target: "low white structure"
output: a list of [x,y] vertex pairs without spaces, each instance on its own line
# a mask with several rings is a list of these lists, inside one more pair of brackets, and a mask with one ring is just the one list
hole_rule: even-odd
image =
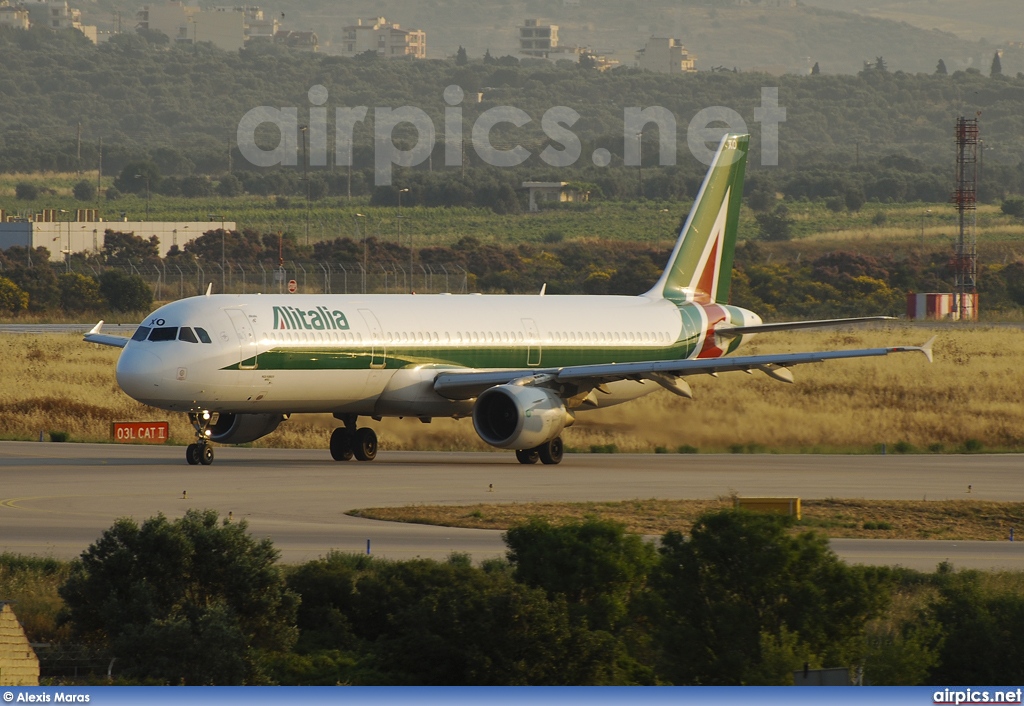
[[[40,222],[23,221],[0,223],[0,251],[16,246],[35,248],[44,247],[50,251],[50,261],[61,262],[66,254],[98,252],[103,249],[105,231],[133,233],[145,239],[156,236],[159,242],[159,253],[161,257],[165,256],[173,245],[183,248],[185,244],[212,230],[219,230],[222,225],[220,221],[178,222],[100,221],[68,221]],[[222,226],[228,231],[236,230],[236,222],[225,221]]]
[[584,192],[570,186],[569,182],[543,182],[530,181],[522,183],[521,188],[529,191],[529,212],[536,212],[540,209],[538,203],[549,202],[584,202],[589,200],[589,192]]

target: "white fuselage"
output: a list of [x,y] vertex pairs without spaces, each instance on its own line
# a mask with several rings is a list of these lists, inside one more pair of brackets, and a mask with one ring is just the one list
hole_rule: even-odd
[[[143,403],[168,410],[261,413],[327,412],[375,416],[466,416],[473,401],[452,401],[435,393],[431,382],[440,369],[548,368],[582,364],[672,359],[723,354],[708,327],[720,323],[749,325],[760,321],[754,314],[734,307],[685,305],[644,297],[428,295],[211,295],[180,300],[161,307],[143,322],[138,333],[124,348],[117,367],[117,381],[128,394]],[[633,399],[657,389],[655,385],[625,380],[611,384],[600,400],[601,407]]]

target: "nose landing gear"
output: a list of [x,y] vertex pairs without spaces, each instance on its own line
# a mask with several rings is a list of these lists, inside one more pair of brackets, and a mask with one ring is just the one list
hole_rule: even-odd
[[337,461],[348,461],[354,457],[360,461],[373,461],[377,455],[378,442],[376,434],[370,427],[357,428],[357,415],[352,414],[338,415],[334,416],[344,422],[346,426],[337,428],[331,433],[330,448],[332,458]]
[[214,451],[208,438],[209,434],[209,427],[212,421],[212,414],[205,410],[200,413],[189,413],[189,419],[195,430],[197,441],[189,445],[186,450],[186,460],[191,465],[211,465],[214,459]]

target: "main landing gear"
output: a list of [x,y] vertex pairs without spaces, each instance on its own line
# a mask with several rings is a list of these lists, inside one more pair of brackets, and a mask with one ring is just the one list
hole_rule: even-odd
[[560,436],[544,444],[530,449],[516,450],[516,456],[518,461],[522,464],[534,464],[539,460],[544,464],[550,465],[561,463],[564,451],[564,446]]
[[332,458],[337,461],[348,461],[354,457],[360,461],[372,461],[376,457],[378,445],[376,433],[370,427],[357,428],[357,415],[351,414],[334,416],[345,422],[345,427],[336,428],[331,434],[330,447]]
[[212,420],[212,415],[207,410],[199,414],[189,413],[189,419],[195,429],[197,441],[189,445],[186,450],[186,460],[191,465],[211,465],[214,459],[214,451],[208,438],[208,429]]

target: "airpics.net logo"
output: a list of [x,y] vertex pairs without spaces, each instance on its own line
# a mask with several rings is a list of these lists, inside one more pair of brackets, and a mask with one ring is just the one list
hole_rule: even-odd
[[[308,121],[300,122],[300,110],[296,107],[259,106],[247,112],[238,123],[236,141],[241,154],[256,167],[298,166],[307,137],[300,132],[308,130],[308,166],[328,166],[329,153],[328,89],[318,84],[308,90]],[[407,105],[396,108],[382,107],[373,108],[374,164],[375,186],[391,185],[393,166],[415,167],[428,160],[437,141],[436,125],[423,109]],[[659,166],[676,165],[677,118],[670,110],[659,106],[623,108],[623,165],[640,167],[643,131],[650,125],[657,126]],[[521,108],[504,105],[485,109],[469,127],[469,145],[484,163],[496,167],[517,167],[534,155],[520,144],[500,150],[492,145],[491,132],[496,126],[505,124],[522,129],[535,119]],[[725,133],[749,133],[747,123],[737,111],[722,105],[700,109],[690,120],[686,129],[687,148],[696,160],[710,166],[716,152],[707,145],[717,144]],[[540,118],[541,129],[550,142],[538,155],[550,167],[574,166],[583,156],[582,143],[572,128],[582,116],[573,107],[557,106],[547,109]],[[444,89],[444,166],[462,166],[466,144],[466,127],[461,106],[466,93],[456,84]],[[778,165],[778,125],[786,120],[786,109],[778,105],[778,87],[761,87],[761,105],[754,109],[754,121],[760,124],[761,165]],[[368,120],[368,106],[334,108],[334,166],[351,166],[353,157],[353,135],[357,124]],[[256,132],[264,125],[277,126],[279,143],[270,150],[257,144]],[[394,140],[395,130],[401,126],[411,126],[417,134],[416,143],[407,149],[397,147]],[[594,166],[607,167],[612,163],[612,154],[607,148],[597,148],[589,155]]]

